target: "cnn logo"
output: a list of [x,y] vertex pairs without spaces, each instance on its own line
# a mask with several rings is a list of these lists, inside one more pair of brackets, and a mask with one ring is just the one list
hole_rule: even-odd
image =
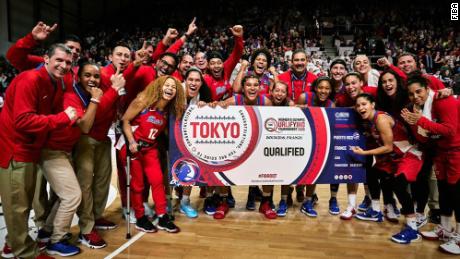
[[451,20],[458,20],[458,3],[451,3]]

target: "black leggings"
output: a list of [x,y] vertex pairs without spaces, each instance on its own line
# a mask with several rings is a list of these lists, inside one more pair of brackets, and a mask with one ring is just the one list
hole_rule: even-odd
[[[375,170],[374,175],[378,175],[382,176],[380,179],[380,185],[382,186],[382,190],[387,188],[396,194],[396,196],[402,206],[401,210],[401,214],[406,215],[414,213],[414,206],[411,195],[408,191],[408,182],[404,174],[401,174],[395,177],[394,174],[389,174],[383,171],[377,169],[373,169]],[[371,191],[371,186],[368,179],[369,187]],[[372,190],[371,193],[372,196]],[[374,198],[374,196],[371,197]]]
[[371,167],[366,170],[366,179],[370,194],[372,200],[380,200],[380,191],[382,191],[384,204],[395,204],[395,201],[393,197],[393,192],[392,187],[389,183],[391,178],[393,178],[393,175],[377,169]]
[[441,215],[446,216],[452,216],[452,212],[456,213],[455,214],[456,222],[460,224],[460,180],[455,184],[450,184],[445,180],[438,180],[439,200]]
[[431,176],[432,166],[433,164],[432,155],[427,154],[424,159],[423,165],[417,177],[416,182],[410,184],[411,188],[412,197],[413,197],[417,205],[416,211],[419,213],[424,214],[425,209],[428,199],[430,190],[429,189],[429,181]]

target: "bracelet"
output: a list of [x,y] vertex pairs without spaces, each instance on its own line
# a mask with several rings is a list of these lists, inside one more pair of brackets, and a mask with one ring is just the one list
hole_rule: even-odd
[[91,98],[90,101],[91,102],[97,104],[101,103],[99,102],[101,101],[95,98]]

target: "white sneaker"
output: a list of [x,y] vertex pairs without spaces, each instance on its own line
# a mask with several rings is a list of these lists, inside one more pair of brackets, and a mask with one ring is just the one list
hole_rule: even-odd
[[393,223],[397,223],[399,222],[398,218],[401,216],[398,214],[396,214],[394,208],[392,204],[388,204],[386,205],[385,206],[384,215],[387,220]]
[[356,212],[355,208],[351,207],[348,207],[345,211],[340,214],[340,218],[344,220],[348,220],[352,219],[355,214],[356,214]]
[[436,240],[447,241],[451,238],[453,234],[453,230],[450,231],[446,229],[441,225],[436,225],[434,229],[431,231],[421,231],[420,233],[423,237],[424,238],[430,240]]
[[[129,221],[131,224],[135,224],[137,220],[136,219],[135,214],[132,208],[131,208],[129,217]],[[126,219],[127,217],[128,212],[127,208],[123,207],[123,218]]]
[[427,224],[428,220],[428,219],[425,215],[420,213],[416,213],[416,221],[417,229],[419,229],[425,225]]
[[457,255],[460,255],[460,234],[456,233],[453,233],[450,240],[449,241],[445,243],[440,245],[440,248],[446,252]]

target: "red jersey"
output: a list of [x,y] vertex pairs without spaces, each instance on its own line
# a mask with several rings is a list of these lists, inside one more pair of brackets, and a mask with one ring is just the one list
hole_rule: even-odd
[[315,104],[316,94],[313,92],[306,92],[305,95],[305,104],[309,106],[317,106],[324,107],[328,108],[333,107],[334,102],[329,99],[326,100],[325,103],[321,104]]
[[288,86],[288,97],[293,100],[297,103],[298,98],[302,93],[307,92],[311,92],[311,88],[312,84],[317,78],[315,75],[307,71],[301,76],[300,77],[294,76],[296,75],[290,70],[279,75],[278,78],[281,81],[285,82]]
[[219,79],[215,79],[212,75],[206,74],[204,75],[204,79],[211,91],[212,96],[212,100],[217,101],[223,100],[231,96],[233,92],[233,88],[229,81],[231,76],[232,72],[239,61],[243,53],[243,41],[242,37],[234,37],[235,41],[235,44],[232,52],[223,65],[223,76]]
[[3,108],[0,114],[0,167],[7,168],[12,159],[19,162],[32,162],[36,163],[39,161],[41,149],[44,145],[49,131],[63,128],[70,124],[69,117],[63,112],[53,114],[56,107],[61,110],[63,90],[65,85],[63,80],[53,81],[43,65],[41,68],[26,71],[18,75],[11,83],[7,89]]
[[[404,124],[394,118],[394,124],[392,128],[393,138],[393,151],[390,153],[375,156],[376,158],[376,162],[375,167],[390,173],[393,169],[395,164],[401,161],[405,154],[409,152],[416,157],[421,158],[422,154],[416,147],[409,142],[409,134],[407,129]],[[382,141],[380,133],[377,128],[376,124],[378,116],[383,115],[391,116],[388,114],[377,110],[370,124],[369,134],[370,134],[368,143],[372,139],[376,145],[369,144],[373,148],[383,146],[383,141]]]
[[[336,106],[339,107],[350,107],[355,106],[355,100],[351,99],[346,91],[342,93],[336,94]],[[367,93],[371,95],[375,98],[377,97],[377,88],[375,87],[363,86],[362,88],[362,92],[365,93]]]
[[[244,99],[244,95],[238,94],[234,94],[235,104],[236,105],[246,105]],[[265,98],[264,96],[259,94],[258,98],[257,99],[256,104],[253,105],[259,105],[264,106],[265,104]]]
[[156,110],[151,108],[147,108],[137,115],[131,124],[135,129],[133,133],[135,141],[143,140],[142,141],[152,144],[156,144],[156,138],[163,132],[167,125],[167,114]]

